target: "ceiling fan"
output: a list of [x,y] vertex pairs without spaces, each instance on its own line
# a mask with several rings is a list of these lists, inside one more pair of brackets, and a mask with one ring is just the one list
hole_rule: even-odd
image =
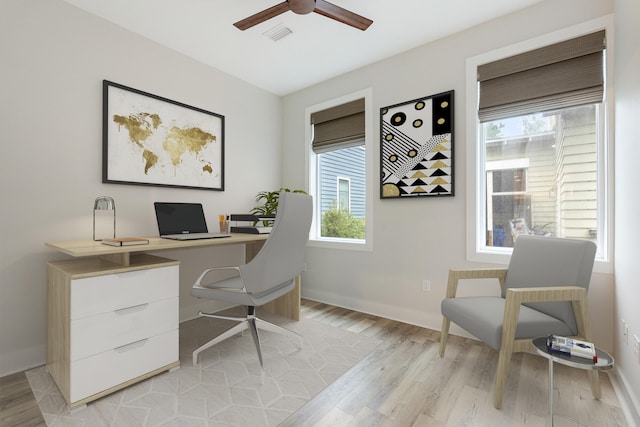
[[350,11],[323,0],[285,0],[285,1],[248,17],[233,24],[240,30],[245,30],[274,17],[290,10],[295,13],[303,15],[315,12],[319,14],[364,31],[371,25],[373,21]]

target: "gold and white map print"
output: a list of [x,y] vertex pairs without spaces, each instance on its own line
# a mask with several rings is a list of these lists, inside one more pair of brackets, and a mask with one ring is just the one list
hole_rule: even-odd
[[381,198],[433,196],[453,195],[453,96],[455,92],[451,91],[429,97],[419,99],[381,109]]
[[110,182],[216,189],[223,189],[223,117],[210,112],[110,82],[105,81],[106,97],[106,117],[104,117],[107,173],[103,172]]

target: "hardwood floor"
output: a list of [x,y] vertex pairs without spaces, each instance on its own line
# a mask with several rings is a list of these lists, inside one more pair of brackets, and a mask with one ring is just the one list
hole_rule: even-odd
[[[326,426],[330,427],[349,426],[437,427],[446,426],[546,426],[548,422],[547,405],[547,360],[532,354],[517,354],[512,359],[502,410],[493,408],[493,392],[497,355],[495,351],[475,341],[451,336],[444,359],[438,356],[439,332],[319,303],[303,300],[301,316],[379,339],[382,343],[354,367],[283,422],[280,426]],[[583,426],[627,426],[622,410],[607,375],[601,374],[602,399],[598,401],[592,398],[586,372],[555,364],[555,413],[575,417]],[[41,426],[45,424],[23,372],[0,378],[0,426]],[[568,426],[577,424],[555,416],[555,426]]]
[[[378,348],[285,421],[281,426],[414,426],[418,427],[463,426],[546,426],[548,422],[548,360],[533,354],[516,354],[512,359],[502,410],[493,408],[493,391],[497,360],[497,352],[478,342],[454,336],[450,337],[444,359],[438,356],[440,332],[305,300],[302,309],[302,317],[310,318],[358,333],[372,336],[384,341]],[[593,400],[586,372],[555,364],[554,369],[554,413],[573,417],[583,425],[603,427],[608,426],[627,426],[623,412],[607,375],[601,374],[602,400]],[[575,426],[577,423],[555,416],[555,426]]]
[[38,407],[24,372],[20,372],[4,377],[0,378],[0,426],[6,427],[21,426],[46,426],[45,422]]

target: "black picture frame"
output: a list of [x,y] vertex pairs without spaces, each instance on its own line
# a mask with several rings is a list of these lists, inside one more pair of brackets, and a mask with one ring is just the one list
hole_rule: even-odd
[[224,191],[224,116],[208,111],[103,79],[103,156],[102,183],[156,186]]
[[454,90],[444,92],[381,108],[380,115],[380,199],[400,199],[433,197],[454,196]]

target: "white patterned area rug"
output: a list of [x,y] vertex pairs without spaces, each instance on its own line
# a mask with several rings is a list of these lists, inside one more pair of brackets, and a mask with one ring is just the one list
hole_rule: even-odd
[[201,353],[198,365],[193,366],[191,354],[194,349],[235,324],[229,321],[201,318],[181,323],[180,328],[180,353],[181,367],[173,372],[166,372],[90,403],[86,408],[70,412],[57,387],[43,366],[26,372],[29,383],[48,426],[179,426],[183,427],[200,426],[276,426],[371,352],[381,342],[373,338],[353,333],[309,319],[303,319],[298,322],[259,312],[260,317],[302,334],[304,346],[299,350],[298,343],[278,334],[260,331],[265,369],[263,378],[254,345],[249,332],[231,338]]

